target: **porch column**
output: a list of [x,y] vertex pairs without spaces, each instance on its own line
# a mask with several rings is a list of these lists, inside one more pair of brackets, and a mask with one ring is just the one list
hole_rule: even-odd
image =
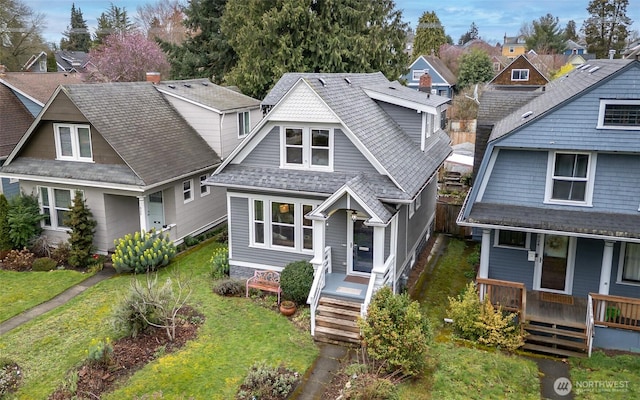
[[146,217],[147,213],[145,201],[145,197],[143,196],[137,196],[139,205],[139,211],[140,227],[140,231],[146,231]]
[[322,264],[324,256],[325,240],[325,220],[313,220],[313,242],[314,256],[312,262],[316,270]]
[[478,276],[481,278],[488,279],[489,260],[490,250],[490,245],[491,241],[490,240],[491,230],[487,229],[483,229],[482,234],[481,249],[480,260],[480,264]]
[[612,265],[613,255],[613,249],[614,241],[605,241],[605,244],[603,254],[601,270],[599,289],[599,294],[609,295]]
[[384,265],[384,247],[385,231],[385,227],[381,226],[374,226],[373,237],[373,272],[378,272],[383,271]]

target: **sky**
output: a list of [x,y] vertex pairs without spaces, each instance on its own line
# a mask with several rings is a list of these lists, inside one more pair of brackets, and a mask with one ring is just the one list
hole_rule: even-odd
[[[491,44],[502,43],[504,35],[515,37],[524,22],[529,22],[549,13],[558,18],[562,29],[569,20],[574,20],[579,30],[588,15],[586,10],[589,0],[537,0],[529,1],[495,0],[395,0],[396,8],[403,11],[403,20],[415,29],[420,16],[425,12],[434,10],[445,29],[445,33],[451,36],[455,43],[469,28],[473,22],[478,26],[480,37]],[[42,31],[46,41],[59,42],[70,21],[70,13],[72,2],[81,10],[91,32],[95,30],[98,15],[109,9],[111,3],[119,7],[124,7],[134,22],[138,5],[153,4],[154,0],[22,0],[35,11],[46,14],[47,27]],[[640,30],[640,0],[629,0],[627,15],[633,22],[631,29]]]

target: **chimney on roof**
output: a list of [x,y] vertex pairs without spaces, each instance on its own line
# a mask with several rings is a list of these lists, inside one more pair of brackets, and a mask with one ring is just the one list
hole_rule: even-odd
[[161,79],[160,72],[147,72],[146,75],[146,81],[149,82],[153,82],[151,83],[156,84],[160,83]]
[[1,64],[0,65],[0,76],[5,76],[6,72],[6,66]]
[[424,92],[431,93],[432,85],[432,79],[428,72],[425,72],[424,74],[420,76],[419,84],[418,89],[419,91]]

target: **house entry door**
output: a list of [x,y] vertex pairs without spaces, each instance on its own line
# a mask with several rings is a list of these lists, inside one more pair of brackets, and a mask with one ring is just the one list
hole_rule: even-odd
[[352,267],[351,272],[370,274],[373,266],[373,227],[367,226],[364,224],[364,220],[356,219],[353,223],[353,230]]
[[159,231],[162,229],[165,224],[164,219],[164,215],[163,200],[162,191],[157,191],[159,192],[152,193],[148,195],[147,213],[148,221],[147,219],[148,230],[154,228]]
[[538,237],[537,247],[538,259],[536,263],[536,270],[534,276],[534,289],[553,292],[571,294],[572,268],[572,250],[574,247],[573,239],[567,236],[551,235],[540,234]]

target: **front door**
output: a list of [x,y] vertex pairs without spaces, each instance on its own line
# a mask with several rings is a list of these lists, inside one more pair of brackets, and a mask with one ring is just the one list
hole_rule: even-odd
[[569,294],[571,294],[573,263],[573,254],[575,247],[575,239],[567,236],[552,235],[538,234],[537,250],[538,258],[536,262],[536,269],[534,275],[534,289],[538,290]]
[[148,195],[148,203],[147,207],[148,211],[148,218],[147,223],[149,231],[154,228],[159,231],[162,230],[163,226],[165,225],[164,220],[164,215],[163,200],[162,191],[157,191],[159,192],[152,193]]
[[352,265],[351,272],[366,274],[370,274],[373,266],[373,227],[366,226],[363,219],[356,219],[353,223],[353,239],[351,242],[353,243],[352,252]]

